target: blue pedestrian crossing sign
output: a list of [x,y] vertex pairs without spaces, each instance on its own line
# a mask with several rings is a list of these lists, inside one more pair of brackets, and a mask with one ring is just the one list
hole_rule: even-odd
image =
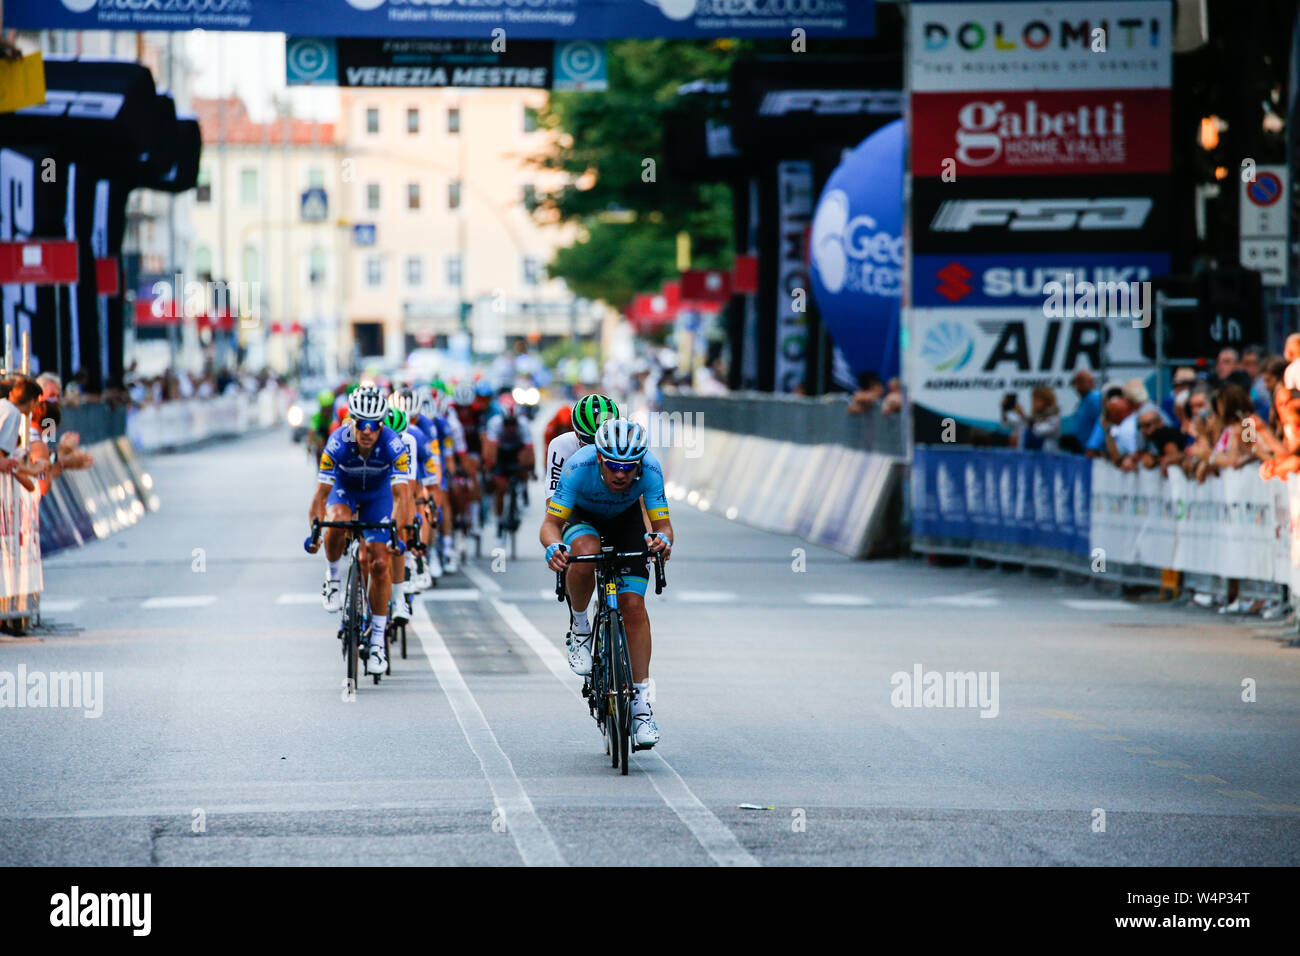
[[353,241],[356,246],[373,246],[376,244],[377,234],[376,225],[372,223],[353,224]]
[[301,196],[301,218],[303,222],[314,223],[325,222],[328,218],[328,201],[326,192],[323,188],[313,187],[304,191]]

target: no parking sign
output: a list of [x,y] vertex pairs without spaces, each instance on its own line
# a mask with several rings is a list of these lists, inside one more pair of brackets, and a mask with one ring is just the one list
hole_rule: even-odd
[[1287,168],[1282,165],[1257,167],[1254,178],[1245,180],[1241,184],[1239,211],[1240,229],[1240,260],[1243,267],[1260,271],[1263,286],[1283,286],[1287,284],[1287,258],[1286,251],[1289,184]]

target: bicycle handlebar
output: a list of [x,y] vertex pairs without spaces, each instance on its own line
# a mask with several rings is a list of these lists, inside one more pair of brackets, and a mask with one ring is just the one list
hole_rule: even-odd
[[[644,558],[653,558],[655,566],[655,593],[659,595],[667,584],[663,564],[663,553],[646,549],[638,551],[626,552],[603,552],[595,554],[571,555],[568,559],[568,563],[590,563],[611,562],[621,560],[634,560]],[[557,578],[556,587],[557,601],[565,601],[565,571],[560,571],[556,573]]]
[[390,545],[395,548],[398,544],[397,535],[398,527],[392,521],[372,522],[365,522],[355,519],[344,521],[322,521],[318,519],[313,519],[310,541],[314,543],[319,540],[321,528],[342,528],[352,531],[360,531],[380,529],[387,529],[389,533]]

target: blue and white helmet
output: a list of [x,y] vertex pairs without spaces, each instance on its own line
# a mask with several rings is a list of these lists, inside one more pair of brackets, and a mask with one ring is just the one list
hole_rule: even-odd
[[349,395],[347,401],[349,415],[355,420],[380,421],[387,415],[388,406],[380,390],[373,386],[363,386],[352,391]]
[[626,419],[617,418],[607,420],[600,425],[595,434],[594,443],[599,453],[607,459],[619,462],[640,462],[648,451],[648,442],[645,429],[637,423]]

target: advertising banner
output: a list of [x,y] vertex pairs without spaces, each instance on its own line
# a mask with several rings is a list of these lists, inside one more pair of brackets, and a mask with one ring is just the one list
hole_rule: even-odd
[[912,87],[914,92],[1024,89],[1057,90],[1168,88],[1171,83],[1172,24],[1173,10],[1171,0],[1127,0],[1113,3],[1094,0],[1073,0],[1069,2],[912,3],[909,22]]
[[1049,297],[1047,287],[1051,282],[1082,289],[1082,283],[1091,283],[1107,293],[1113,285],[1124,284],[1132,294],[1132,283],[1141,283],[1168,273],[1170,266],[1170,255],[1162,253],[1106,253],[1061,254],[977,254],[917,255],[913,261],[913,304],[920,307],[968,306],[990,307],[1031,306],[1042,308]]
[[1089,497],[1091,461],[1078,456],[1018,452],[1011,450],[918,446],[915,451],[912,473],[913,536],[950,541],[955,546],[1008,545],[1049,550],[1082,556],[1089,554]]
[[497,53],[492,39],[372,38],[286,37],[286,80],[288,85],[321,85],[345,87],[518,87],[551,88],[556,45],[548,41],[517,41],[507,44],[505,50]]
[[1163,175],[1101,176],[1089,180],[1032,177],[1022,179],[971,177],[947,183],[939,179],[914,179],[913,197],[914,249],[917,254],[971,252],[1035,253],[1049,250],[1059,252],[1092,252],[1116,249],[1147,252],[1164,251],[1169,248],[1169,179]]
[[810,277],[808,273],[807,239],[813,213],[813,163],[805,161],[783,161],[777,167],[778,259],[777,263],[776,342],[774,376],[774,392],[790,392],[805,379],[808,331],[806,318],[807,298],[811,293]]
[[187,31],[193,29],[296,33],[307,23],[320,36],[425,36],[481,39],[500,27],[517,39],[544,39],[650,37],[790,37],[791,30],[802,27],[810,37],[872,36],[874,21],[874,0],[650,0],[5,0],[5,28],[26,29],[153,31]]
[[964,176],[1083,175],[1102,173],[1168,173],[1170,162],[1170,90],[977,91],[916,94],[912,103],[925,122],[914,125],[911,158],[914,176]]

